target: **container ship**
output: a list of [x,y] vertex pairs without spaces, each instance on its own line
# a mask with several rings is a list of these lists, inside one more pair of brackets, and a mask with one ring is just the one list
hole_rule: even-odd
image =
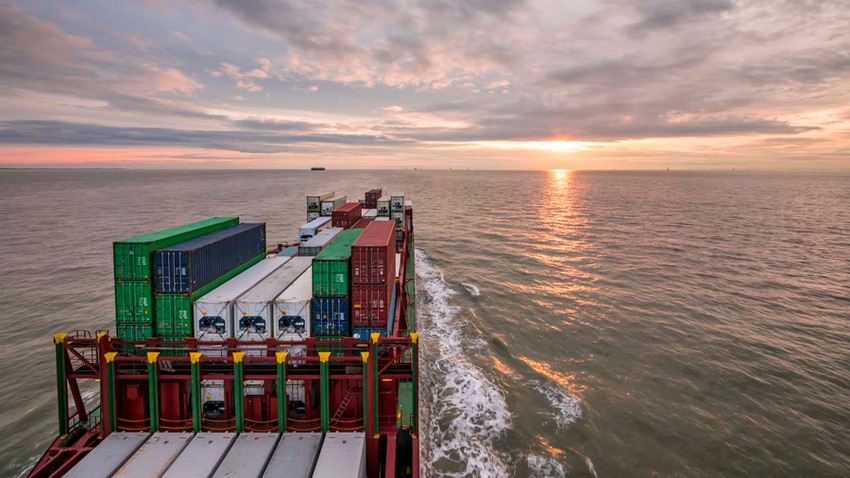
[[59,435],[30,472],[29,477],[253,477],[382,478],[419,476],[418,335],[416,330],[413,207],[402,192],[384,196],[381,189],[372,189],[358,202],[330,193],[306,196],[306,220],[293,244],[267,248],[265,223],[240,223],[239,217],[218,217],[114,242],[115,331],[68,331],[54,335]]

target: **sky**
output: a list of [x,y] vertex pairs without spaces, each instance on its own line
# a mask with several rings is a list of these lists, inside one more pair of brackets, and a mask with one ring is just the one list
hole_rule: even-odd
[[0,167],[309,168],[632,169],[731,169],[850,170],[850,3],[846,0],[240,0],[160,0],[0,1]]

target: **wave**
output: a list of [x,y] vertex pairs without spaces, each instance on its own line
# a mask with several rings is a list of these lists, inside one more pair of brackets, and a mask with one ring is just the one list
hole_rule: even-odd
[[579,399],[575,396],[565,391],[561,388],[551,383],[543,383],[535,380],[531,382],[532,387],[546,398],[550,403],[554,409],[553,417],[560,428],[567,428],[578,421],[582,416],[582,412]]
[[477,297],[481,296],[479,288],[473,284],[469,283],[462,282],[461,284],[467,291],[473,297]]
[[[450,298],[457,293],[447,285],[440,270],[430,262],[425,251],[416,250],[417,285],[423,289],[426,297],[420,296],[418,309],[423,326],[423,354],[428,356],[423,372],[428,384],[427,398],[423,397],[424,413],[429,416],[422,420],[425,425],[425,446],[431,455],[425,466],[426,476],[460,477],[466,476],[491,477],[510,476],[509,467],[496,450],[494,444],[510,427],[512,418],[504,395],[495,383],[464,354],[467,344],[461,332],[459,308],[450,304]],[[439,465],[440,470],[434,470],[435,465]]]
[[530,477],[537,478],[566,478],[566,472],[563,465],[554,458],[532,454],[528,454],[526,458],[528,467],[531,473]]

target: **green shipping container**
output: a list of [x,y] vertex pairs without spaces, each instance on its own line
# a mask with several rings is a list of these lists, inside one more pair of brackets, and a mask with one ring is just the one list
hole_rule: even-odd
[[193,223],[140,236],[113,243],[114,271],[114,279],[119,280],[150,280],[152,271],[152,256],[154,251],[233,226],[239,223],[239,217],[215,217]]
[[153,295],[153,284],[148,281],[115,281],[115,301],[116,323],[133,324],[147,324],[149,325],[153,323],[153,308],[154,304]]
[[340,233],[332,243],[314,257],[312,270],[313,278],[313,296],[318,297],[348,297],[350,292],[350,262],[352,245],[362,233],[364,229],[349,229]]
[[317,344],[315,346],[316,352],[328,351],[331,352],[332,356],[344,356],[346,352],[346,345],[344,341],[346,337],[342,336],[321,336],[319,337],[315,337],[317,341],[332,342],[335,343]]
[[156,336],[167,337],[174,341],[178,337],[185,338],[194,336],[193,325],[193,302],[238,275],[265,258],[265,252],[235,268],[190,294],[155,294]]
[[144,341],[154,337],[153,324],[118,323],[116,326],[116,334],[119,339],[125,341]]

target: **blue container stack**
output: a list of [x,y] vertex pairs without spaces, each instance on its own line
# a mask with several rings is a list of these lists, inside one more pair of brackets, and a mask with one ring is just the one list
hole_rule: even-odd
[[312,301],[311,317],[312,328],[312,332],[314,336],[333,335],[349,335],[350,327],[350,315],[349,302],[347,297],[314,297]]

